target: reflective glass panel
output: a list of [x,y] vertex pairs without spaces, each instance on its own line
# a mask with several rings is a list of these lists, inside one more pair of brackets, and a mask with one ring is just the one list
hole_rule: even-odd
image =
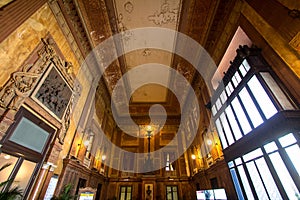
[[228,141],[229,146],[230,145],[234,143],[234,139],[231,132],[230,128],[224,113],[223,112],[220,116],[220,119],[224,128],[225,134]]
[[246,163],[246,165],[250,174],[251,179],[253,183],[256,193],[259,199],[268,199],[268,197],[265,190],[262,182],[259,175],[257,170],[253,161],[251,162]]
[[264,158],[260,158],[256,160],[255,161],[258,167],[259,172],[262,178],[268,193],[271,199],[282,199],[282,198],[280,194],[272,176],[266,163]]
[[299,192],[292,179],[283,161],[278,152],[277,152],[269,155],[270,158],[274,167],[283,186],[290,200],[291,199],[296,199],[295,194],[299,194]]
[[239,94],[240,97],[243,103],[252,122],[254,126],[255,127],[256,127],[263,123],[262,117],[260,115],[258,111],[249,94],[245,87],[243,88]]
[[268,119],[277,113],[277,109],[275,107],[273,103],[269,97],[259,81],[255,75],[249,80],[248,85],[249,87],[254,96],[263,112],[266,118],[267,119]]
[[232,106],[236,114],[243,131],[244,135],[245,135],[251,131],[252,130],[250,125],[242,108],[240,104],[238,99],[237,98],[234,98],[233,102],[232,100]]
[[228,120],[230,124],[234,135],[236,140],[240,139],[241,137],[242,139],[242,134],[238,125],[236,119],[230,106],[229,105],[226,109],[226,113],[228,118]]
[[240,175],[242,182],[243,185],[248,199],[254,199],[249,183],[243,167],[244,166],[238,166],[238,171]]

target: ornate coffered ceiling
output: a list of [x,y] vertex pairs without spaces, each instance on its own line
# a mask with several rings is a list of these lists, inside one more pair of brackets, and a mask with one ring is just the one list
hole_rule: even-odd
[[[89,39],[92,48],[96,47],[112,35],[119,33],[124,33],[122,44],[116,44],[123,48],[115,48],[115,46],[103,50],[104,55],[111,54],[117,54],[122,55],[105,69],[104,80],[111,95],[119,79],[127,72],[143,64],[158,63],[175,69],[187,79],[192,85],[195,78],[195,70],[191,64],[179,56],[162,50],[149,48],[144,48],[124,54],[120,52],[127,45],[125,40],[134,40],[135,35],[130,33],[132,29],[148,27],[168,28],[185,34],[197,41],[201,45],[211,51],[214,47],[214,41],[219,37],[219,32],[225,24],[220,22],[225,21],[229,13],[230,7],[234,6],[235,0],[230,2],[218,0],[151,0],[80,0],[74,1],[70,0],[63,3],[76,5],[77,13],[80,17],[80,21],[75,22],[82,24]],[[133,92],[131,89],[138,80],[134,80],[129,77],[123,82],[129,92],[123,91],[124,95],[128,95],[132,92],[129,109],[132,116],[147,116],[150,106],[157,103],[163,105],[169,116],[180,117],[180,108],[177,100],[174,94],[165,87],[157,84],[148,84],[141,87]],[[151,74],[150,72],[149,76],[156,76],[160,79],[164,79],[167,84],[174,84],[178,87],[181,87],[175,80],[171,81],[169,75],[161,77],[161,74]],[[170,35],[170,36],[174,50],[177,44],[176,35]],[[122,110],[119,110],[119,115],[122,116]],[[207,73],[207,77],[214,75]],[[161,42],[165,42],[162,37]],[[190,49],[187,45],[186,50]]]

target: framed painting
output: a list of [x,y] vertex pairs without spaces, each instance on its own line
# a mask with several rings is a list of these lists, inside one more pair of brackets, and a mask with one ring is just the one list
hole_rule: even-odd
[[62,121],[67,109],[71,99],[72,95],[72,90],[68,83],[52,62],[44,75],[35,89],[32,95],[33,100],[34,100],[47,111],[53,116],[60,121]]

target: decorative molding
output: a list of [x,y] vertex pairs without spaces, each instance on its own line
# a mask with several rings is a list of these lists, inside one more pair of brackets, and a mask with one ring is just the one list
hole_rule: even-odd
[[289,45],[295,49],[298,53],[299,55],[300,53],[300,32],[299,32],[294,36],[296,37],[293,37],[291,41],[290,40]]
[[130,14],[130,12],[131,14],[134,9],[134,4],[133,6],[132,2],[129,1],[125,3],[124,6],[124,10],[128,13]]
[[148,21],[152,22],[156,25],[162,26],[164,24],[176,23],[177,22],[178,12],[179,8],[175,8],[171,9],[170,6],[171,5],[167,2],[161,5],[161,8],[159,12],[157,11],[152,15],[148,16]]
[[[80,64],[84,61],[84,57],[90,53],[91,49],[92,49],[87,36],[84,30],[83,24],[82,24],[78,13],[73,2],[74,1],[66,1],[62,4],[60,0],[52,0],[48,2],[48,3],[62,31],[76,57]],[[63,5],[61,8],[61,4]]]
[[[20,71],[13,72],[10,78],[5,85],[1,87],[0,92],[0,107],[5,110],[13,110],[17,111],[21,106],[24,102],[26,98],[30,97],[31,93],[36,87],[38,83],[44,75],[48,68],[52,63],[56,67],[70,86],[73,87],[74,79],[71,73],[73,65],[69,62],[62,60],[56,51],[56,45],[50,36],[48,39],[42,38],[42,47],[37,51],[38,59],[33,63],[29,63],[22,66]],[[62,117],[62,128],[59,134],[59,141],[63,142],[67,130],[68,130],[70,122],[70,115],[73,104],[73,94],[71,94],[71,103],[69,103],[65,113]]]
[[33,66],[28,64],[23,66],[21,71],[17,72],[14,72],[8,82],[5,86],[1,88],[0,95],[1,96],[0,101],[0,107],[4,108],[8,108],[16,110],[20,107],[25,98],[29,96],[37,80],[40,75],[39,73],[30,72],[29,69]]
[[300,10],[294,9],[290,10],[289,9],[288,15],[294,19],[299,18],[300,20]]

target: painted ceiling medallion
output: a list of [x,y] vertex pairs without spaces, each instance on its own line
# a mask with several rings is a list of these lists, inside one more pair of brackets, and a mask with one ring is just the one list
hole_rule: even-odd
[[129,1],[124,4],[124,8],[127,13],[131,13],[132,12],[134,8],[133,4]]

